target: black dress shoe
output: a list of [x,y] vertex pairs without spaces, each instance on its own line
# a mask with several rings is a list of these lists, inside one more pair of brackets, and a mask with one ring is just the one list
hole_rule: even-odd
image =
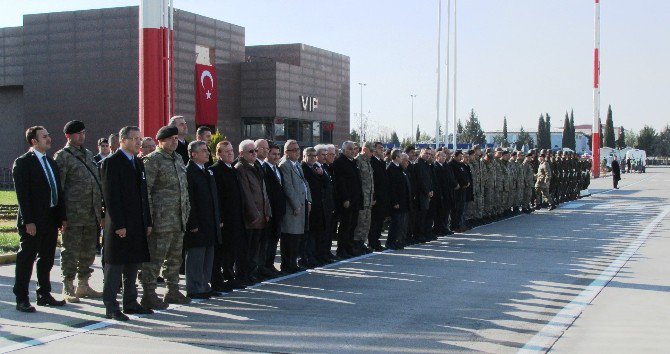
[[207,293],[192,293],[187,294],[188,297],[192,299],[200,299],[205,300],[210,299],[210,294],[209,292]]
[[144,315],[153,314],[154,312],[153,310],[142,307],[142,306],[138,304],[135,306],[129,307],[129,308],[124,306],[124,312],[127,314],[137,314]]
[[119,310],[117,310],[113,312],[107,312],[106,314],[106,318],[111,319],[113,319],[119,321],[128,321],[129,319],[129,317],[127,316]]
[[246,289],[246,285],[243,284],[240,280],[236,279],[235,280],[231,280],[227,282],[232,289],[239,290]]
[[212,290],[207,294],[211,297],[220,297],[224,295],[224,293],[218,291]]
[[31,313],[36,312],[36,311],[35,307],[32,306],[29,301],[21,301],[16,304],[16,310],[21,311],[19,312]]
[[42,296],[38,296],[37,303],[38,306],[57,307],[65,306],[66,302],[65,300],[61,300],[59,301],[55,299],[49,294],[49,295]]

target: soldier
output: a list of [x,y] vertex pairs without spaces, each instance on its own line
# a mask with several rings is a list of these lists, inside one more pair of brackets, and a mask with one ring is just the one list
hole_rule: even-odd
[[553,203],[549,194],[549,186],[551,175],[549,164],[545,160],[545,155],[541,154],[539,158],[539,163],[538,172],[536,175],[536,184],[535,182],[536,195],[539,197],[538,208],[542,207],[543,202],[550,204],[549,210],[553,210],[555,207]]
[[491,149],[487,148],[481,163],[481,177],[482,205],[484,212],[483,214],[484,222],[489,222],[496,214],[494,209],[496,200],[495,201],[496,190],[495,192],[496,170],[497,170],[494,162]]
[[[182,261],[183,238],[190,209],[186,169],[180,156],[176,151],[178,140],[178,129],[173,126],[164,126],[157,132],[158,148],[153,152],[142,159],[145,166],[149,205],[154,226],[152,234],[148,239],[151,261],[142,264],[142,271],[141,280],[144,291],[141,301],[141,305],[146,308],[159,310],[167,308],[169,303],[180,304],[188,304],[191,300],[179,291],[179,271]],[[167,291],[162,300],[156,295],[157,279],[161,268],[167,287]]]
[[[79,302],[81,297],[94,298],[100,298],[103,294],[90,288],[88,281],[93,271],[91,267],[95,259],[97,242],[102,224],[102,194],[99,171],[94,159],[94,154],[83,146],[85,139],[85,127],[82,122],[74,120],[66,124],[63,131],[67,140],[66,146],[54,154],[54,158],[59,168],[68,222],[68,227],[63,229],[62,238],[61,267],[62,275],[64,300],[73,303]],[[78,279],[76,291],[73,282],[76,275]]]
[[524,177],[525,187],[523,195],[523,206],[525,213],[530,213],[533,211],[532,206],[533,191],[535,183],[535,176],[533,170],[533,166],[534,158],[532,153],[528,153],[524,161],[522,166],[524,170]]
[[355,159],[360,175],[363,197],[362,209],[358,213],[358,221],[354,233],[353,255],[356,256],[372,252],[371,248],[366,247],[367,237],[369,231],[371,219],[371,208],[375,205],[374,192],[374,179],[372,167],[370,161],[374,148],[374,144],[370,142],[365,142],[360,153]]
[[469,163],[472,175],[473,181],[472,190],[473,188],[473,196],[474,200],[468,210],[470,218],[473,220],[476,225],[482,217],[481,209],[482,207],[481,176],[481,149],[479,145],[475,145],[473,148],[473,153],[470,158]]
[[517,198],[519,187],[519,172],[517,167],[516,158],[516,151],[510,153],[510,158],[508,162],[508,167],[510,183],[509,196],[510,209],[514,212],[517,212]]
[[496,149],[494,157],[495,174],[495,214],[496,218],[500,217],[504,210],[504,194],[506,173],[506,169],[503,158],[503,151],[500,147]]
[[517,184],[516,205],[517,211],[525,211],[525,206],[523,202],[525,189],[526,189],[526,180],[525,176],[526,172],[525,166],[523,166],[524,157],[523,152],[519,151],[520,152],[516,152],[516,156],[517,180]]

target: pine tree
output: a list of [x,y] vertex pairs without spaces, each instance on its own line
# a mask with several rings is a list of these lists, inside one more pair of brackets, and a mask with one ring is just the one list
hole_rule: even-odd
[[504,118],[502,136],[502,143],[503,147],[507,147],[509,144],[508,135],[507,124],[506,115]]
[[463,134],[464,130],[463,125],[460,119],[457,122],[457,128],[456,126],[457,136],[457,144],[461,143],[465,143],[465,141],[463,139]]
[[602,148],[603,146],[603,141],[604,141],[603,137],[602,124],[600,118],[598,121],[599,136],[600,140],[599,143],[599,147]]
[[360,136],[357,130],[353,129],[350,133],[350,137],[351,141],[357,142],[360,141]]
[[618,149],[622,149],[626,147],[625,138],[625,131],[622,125],[621,130],[621,131],[617,140],[616,141],[616,146]]
[[562,137],[562,141],[561,143],[563,148],[565,148],[569,146],[570,142],[570,137],[569,139],[570,133],[570,124],[569,117],[567,112],[566,110],[565,116],[563,130]]
[[417,125],[417,129],[415,135],[415,143],[418,143],[420,140],[421,134],[420,129],[418,123]]
[[400,141],[398,136],[396,132],[397,131],[393,131],[390,138],[390,144],[392,144],[394,146],[398,146],[400,145]]
[[545,115],[541,114],[538,121],[537,142],[537,147],[541,149],[545,149],[545,134],[546,126],[544,116]]
[[569,147],[574,150],[576,149],[576,132],[574,122],[574,112],[575,111],[571,110],[570,119],[570,136],[569,134],[570,139],[570,143]]
[[608,108],[607,118],[606,119],[603,146],[614,148],[615,146],[615,136],[612,115],[611,104]]
[[482,144],[486,143],[486,138],[484,133],[479,122],[478,117],[473,108],[470,114],[466,121],[465,128],[463,132],[463,142],[471,144]]
[[552,149],[553,147],[551,141],[551,119],[550,114],[546,113],[545,123],[546,127],[544,133],[545,131],[544,143],[545,141],[545,148],[548,149]]

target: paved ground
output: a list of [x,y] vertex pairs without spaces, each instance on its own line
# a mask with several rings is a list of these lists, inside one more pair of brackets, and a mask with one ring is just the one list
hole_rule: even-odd
[[[669,346],[670,288],[666,255],[670,249],[669,189],[670,169],[650,168],[646,174],[624,175],[621,190],[611,191],[611,178],[593,181],[592,197],[569,203],[554,211],[523,215],[402,251],[378,253],[263,284],[213,300],[171,309],[123,324],[103,320],[101,302],[88,300],[59,309],[38,308],[38,314],[23,314],[15,311],[11,288],[14,266],[0,266],[0,353],[20,349],[25,352],[74,350],[85,352],[162,353],[220,351],[301,352],[421,352],[477,351],[501,353],[522,351],[597,352],[659,351]],[[95,288],[102,288],[99,267],[94,274]],[[57,280],[59,271],[55,266],[51,279]]]

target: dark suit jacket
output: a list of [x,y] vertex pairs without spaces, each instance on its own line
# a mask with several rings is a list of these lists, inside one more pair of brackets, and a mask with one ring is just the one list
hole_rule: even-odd
[[433,181],[431,175],[431,169],[428,163],[422,159],[418,159],[416,164],[414,166],[414,170],[415,184],[412,185],[415,186],[417,203],[420,210],[429,210],[430,202],[429,192],[433,192],[435,195],[435,189],[433,185]]
[[249,164],[241,159],[235,166],[238,172],[238,179],[243,193],[242,198],[244,214],[244,220],[246,229],[263,229],[266,224],[266,217],[271,217],[271,211],[264,181],[263,172],[256,168],[255,164]]
[[454,194],[457,182],[452,169],[449,165],[445,164],[441,165],[436,164],[436,171],[438,179],[438,183],[440,184],[442,192],[443,207],[447,209],[452,209],[454,206]]
[[336,208],[340,210],[344,209],[343,204],[346,200],[350,202],[349,210],[361,210],[363,207],[363,196],[361,179],[359,171],[355,160],[351,160],[343,154],[342,154],[332,163],[333,175],[335,178],[335,182]]
[[304,162],[301,163],[303,173],[309,185],[312,201],[311,212],[309,216],[309,230],[315,232],[322,232],[328,230],[332,217],[332,196],[330,199],[330,205],[327,204],[326,198],[332,193],[332,189],[330,187],[330,179],[325,170],[323,175],[318,175],[311,166]]
[[261,166],[264,172],[264,178],[267,192],[270,203],[272,214],[272,218],[276,221],[276,225],[280,224],[282,219],[286,212],[286,199],[283,188],[283,175],[279,167],[275,166],[281,177],[282,181],[279,180],[269,164],[265,163]]
[[[51,190],[48,179],[40,162],[34,152],[31,150],[16,159],[13,165],[12,173],[19,206],[17,218],[17,228],[20,233],[24,232],[26,224],[34,223],[38,230],[50,224],[51,208]],[[66,220],[65,206],[63,202],[64,198],[61,186],[59,170],[57,165],[53,159],[46,157],[54,176],[57,189],[58,198],[58,202],[55,208],[60,221]]]
[[[186,227],[187,231],[184,240],[184,248],[209,247],[222,242],[220,224],[221,216],[219,208],[217,186],[212,172],[206,169],[202,169],[190,160],[186,171],[188,183],[189,197],[191,207]],[[199,231],[193,232],[190,231],[197,228]]]
[[[392,213],[399,212],[408,212],[412,210],[411,195],[411,185],[408,174],[403,171],[401,167],[391,163],[387,169],[389,180],[389,188],[384,192],[389,195],[390,209]],[[395,209],[393,205],[399,205],[399,209]]]
[[219,206],[222,220],[224,224],[222,230],[222,236],[235,238],[240,237],[244,234],[243,209],[242,199],[243,195],[238,179],[237,171],[233,166],[229,167],[221,161],[217,161],[209,168],[213,172],[219,198]]
[[465,202],[465,186],[468,182],[467,176],[465,171],[464,164],[452,159],[448,164],[451,169],[460,188],[454,191],[454,199],[455,203]]
[[382,160],[376,159],[378,158],[374,156],[370,158],[370,163],[373,170],[373,173],[375,196],[376,205],[372,207],[374,208],[384,210],[388,210],[390,201],[388,190],[390,181],[388,176],[386,167],[386,163]]
[[617,180],[621,180],[621,173],[619,161],[613,160],[611,164],[612,168],[612,172],[613,178]]
[[474,201],[473,180],[473,178],[470,166],[466,164],[461,163],[462,167],[464,171],[466,180],[469,185],[465,190],[465,201],[468,202]]
[[189,142],[185,140],[184,144],[180,141],[178,141],[178,145],[175,151],[182,157],[185,166],[186,165],[187,165],[189,161],[188,150],[188,146]]
[[[149,209],[147,188],[143,162],[139,158],[134,158],[135,168],[120,149],[111,156],[103,160],[101,170],[102,186],[106,209],[106,214],[104,236],[104,255],[105,261],[111,264],[126,264],[148,262],[150,258],[147,240],[146,228],[152,226],[152,222]],[[126,237],[122,238],[115,234],[115,230],[126,228]]]

